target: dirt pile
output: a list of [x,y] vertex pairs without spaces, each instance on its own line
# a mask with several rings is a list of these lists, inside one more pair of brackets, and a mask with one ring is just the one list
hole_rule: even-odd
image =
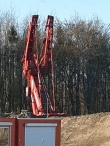
[[82,116],[68,117],[62,118],[61,127],[61,146],[110,146],[110,113],[100,113],[98,114],[94,114]]

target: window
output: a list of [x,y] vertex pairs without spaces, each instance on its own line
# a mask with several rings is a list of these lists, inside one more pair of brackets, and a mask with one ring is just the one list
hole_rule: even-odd
[[9,122],[0,122],[0,144],[3,146],[11,146],[11,141],[10,140],[11,136],[10,133],[11,135],[11,130],[10,126],[13,124]]

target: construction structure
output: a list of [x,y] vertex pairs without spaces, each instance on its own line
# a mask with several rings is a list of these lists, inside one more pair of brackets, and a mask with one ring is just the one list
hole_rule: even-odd
[[[5,142],[4,145],[11,146],[48,146],[60,146],[60,141],[61,123],[61,119],[58,117],[66,116],[66,114],[62,113],[57,113],[56,110],[56,104],[54,92],[54,77],[53,66],[52,51],[53,29],[53,23],[54,17],[48,15],[45,29],[46,35],[41,46],[42,46],[40,56],[38,54],[37,39],[38,15],[33,15],[29,24],[28,33],[28,35],[26,39],[26,47],[24,51],[24,54],[21,60],[23,64],[23,77],[27,80],[26,95],[29,103],[29,107],[30,111],[24,110],[22,111],[20,115],[17,116],[13,115],[8,115],[9,118],[5,118],[5,117],[0,119],[0,129],[3,133],[4,137],[6,136]],[[45,82],[45,77],[49,75],[50,72],[51,74],[51,80],[52,94],[51,92],[52,97],[49,96],[47,88]],[[4,134],[7,133],[7,136]]]
[[[41,46],[41,51],[40,56],[38,52],[37,39],[37,33],[38,19],[38,15],[33,15],[30,23],[28,31],[28,35],[26,39],[26,46],[22,60],[23,66],[23,75],[26,79],[27,81],[26,94],[29,100],[29,105],[33,115],[38,117],[41,116],[49,116],[47,117],[54,116],[65,116],[65,114],[63,113],[56,113],[56,105],[54,89],[54,78],[53,65],[52,52],[53,32],[53,23],[54,17],[48,15],[45,29],[46,35]],[[52,97],[49,96],[47,88],[45,82],[45,77],[49,75],[50,72],[51,74],[51,83],[52,89],[51,87],[52,93]]]

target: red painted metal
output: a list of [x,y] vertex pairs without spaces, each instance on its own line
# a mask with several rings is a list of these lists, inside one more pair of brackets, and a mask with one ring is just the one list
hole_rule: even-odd
[[46,28],[45,29],[46,33],[46,37],[43,42],[43,48],[42,55],[43,53],[41,60],[40,61],[40,65],[43,70],[42,74],[43,72],[43,74],[47,74],[51,71],[52,67],[52,46],[53,32],[53,20],[54,20],[53,16],[48,16],[46,24]]
[[[42,44],[42,52],[39,59],[38,55],[38,51],[37,54],[34,54],[33,51],[35,43],[35,39],[37,31],[38,21],[38,15],[33,15],[29,26],[26,46],[22,60],[23,64],[23,75],[27,80],[28,84],[27,91],[28,96],[31,98],[31,103],[32,111],[34,115],[39,116],[47,114],[49,116],[63,116],[66,114],[57,114],[55,110],[56,109],[54,91],[54,78],[53,67],[52,52],[52,48],[53,30],[53,25],[54,17],[48,15],[46,23],[46,29],[45,27],[46,35],[46,36]],[[51,103],[44,80],[44,77],[50,73],[51,71],[52,75],[52,93],[53,99],[52,103]],[[37,47],[36,49],[38,49]],[[53,106],[52,104],[53,102]]]

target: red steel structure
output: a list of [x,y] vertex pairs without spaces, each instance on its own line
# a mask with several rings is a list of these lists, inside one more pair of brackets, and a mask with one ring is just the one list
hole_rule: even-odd
[[[34,52],[34,48],[38,49],[35,37],[37,36],[38,17],[38,15],[33,15],[29,25],[28,31],[28,35],[26,41],[26,46],[22,60],[23,66],[23,76],[27,79],[28,85],[28,87],[26,87],[26,91],[27,95],[31,100],[31,107],[33,115],[38,116],[46,115],[51,116],[65,116],[65,114],[61,113],[56,113],[56,109],[54,91],[54,76],[53,69],[52,50],[53,31],[53,25],[54,17],[48,15],[46,23],[46,29],[45,27],[46,36],[43,41],[42,45],[42,49],[40,57],[38,55],[38,51],[36,51],[36,54],[32,53]],[[51,72],[52,74],[52,98],[52,102],[51,102],[45,83],[44,78]]]

